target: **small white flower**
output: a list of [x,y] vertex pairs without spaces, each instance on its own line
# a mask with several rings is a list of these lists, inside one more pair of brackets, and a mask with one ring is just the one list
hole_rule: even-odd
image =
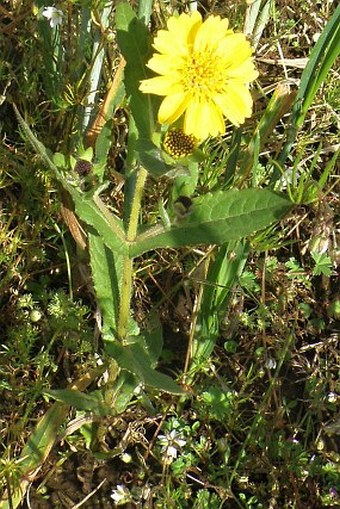
[[329,392],[327,396],[327,399],[329,403],[335,403],[337,400],[337,394],[333,392]]
[[277,365],[277,363],[275,359],[271,357],[270,357],[267,359],[265,364],[267,369],[275,369]]
[[185,446],[186,442],[182,437],[175,429],[170,432],[165,432],[165,435],[158,435],[158,439],[161,445],[162,445],[161,452],[165,454],[165,459],[166,463],[172,463],[173,460],[177,458],[178,448]]
[[63,16],[63,12],[61,10],[51,6],[45,8],[42,14],[49,21],[51,28],[54,28],[62,23]]
[[114,501],[116,505],[121,505],[125,504],[131,500],[131,495],[129,489],[122,485],[117,485],[115,489],[112,492],[110,496]]

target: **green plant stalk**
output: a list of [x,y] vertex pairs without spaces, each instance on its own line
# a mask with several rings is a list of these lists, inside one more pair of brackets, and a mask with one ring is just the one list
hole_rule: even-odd
[[118,327],[118,334],[119,338],[123,343],[127,336],[128,323],[130,312],[130,307],[132,292],[133,265],[133,260],[126,256],[125,255],[123,263],[123,274],[120,305]]
[[[118,335],[121,341],[124,341],[127,335],[130,312],[130,307],[133,282],[133,259],[128,255],[124,255],[123,266],[123,275],[118,326]],[[147,170],[140,166],[137,175],[136,183],[132,199],[131,210],[126,237],[128,243],[135,241],[137,234],[139,215],[141,207],[141,202],[143,194],[145,182],[147,177]]]
[[242,159],[239,174],[242,175],[242,183],[257,166],[259,153],[263,148],[269,137],[270,137],[279,121],[290,109],[295,98],[295,91],[291,92],[289,86],[285,84],[279,84],[274,92],[258,125],[251,140],[250,141],[247,148],[242,156]]

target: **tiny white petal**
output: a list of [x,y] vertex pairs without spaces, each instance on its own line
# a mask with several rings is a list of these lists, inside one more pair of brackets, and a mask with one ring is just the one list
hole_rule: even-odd
[[63,12],[61,10],[51,6],[47,6],[44,10],[42,14],[47,20],[49,20],[51,28],[54,28],[62,23],[63,16]]
[[275,369],[277,365],[277,363],[275,359],[270,357],[266,360],[266,365],[267,369]]
[[117,505],[125,504],[127,502],[131,499],[131,496],[129,491],[125,486],[121,485],[117,485],[116,489],[112,491],[111,495],[110,496],[114,501]]
[[177,449],[173,446],[169,446],[167,449],[166,454],[168,458],[174,459],[176,458],[178,453]]
[[164,435],[158,435],[158,439],[161,445],[167,445],[168,443],[168,438]]
[[336,393],[333,392],[329,392],[327,396],[327,398],[328,402],[333,403],[335,403],[337,401],[337,397]]

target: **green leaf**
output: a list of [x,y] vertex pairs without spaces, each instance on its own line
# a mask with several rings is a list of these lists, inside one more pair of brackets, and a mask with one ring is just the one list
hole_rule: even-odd
[[124,73],[124,81],[127,95],[128,95],[132,114],[140,137],[150,139],[154,129],[153,98],[148,94],[144,94],[138,90],[139,86],[141,80],[148,78],[147,70],[145,64],[150,55],[151,46],[150,35],[145,25],[136,15],[130,5],[126,2],[121,2],[117,5],[116,12],[117,40],[121,51],[126,61],[126,65]]
[[[216,255],[210,260],[206,278],[203,284],[202,296],[200,306],[197,313],[196,330],[192,345],[192,356],[191,366],[193,375],[204,361],[208,359],[212,352],[220,335],[220,325],[222,316],[225,316],[226,310],[235,285],[239,280],[246,263],[249,250],[249,246],[247,242],[243,241],[227,243],[220,247]],[[186,381],[191,382],[192,378],[188,377]]]
[[[125,240],[125,235],[122,222],[112,214],[109,211],[101,200],[99,196],[89,196],[79,190],[68,182],[66,177],[62,174],[52,160],[48,151],[42,143],[35,136],[28,125],[20,114],[15,105],[13,105],[17,118],[24,133],[36,151],[41,157],[46,165],[53,173],[56,179],[60,182],[63,187],[71,196],[74,202],[76,212],[79,218],[95,229],[102,237],[105,243],[111,250],[122,254],[126,254],[128,249]],[[57,160],[61,160],[58,155]]]
[[135,257],[149,250],[164,247],[175,247],[205,244],[221,244],[227,241],[240,239],[268,226],[272,223],[279,220],[289,211],[292,206],[291,202],[285,195],[265,189],[248,189],[240,191],[236,190],[220,191],[203,196],[194,200],[187,216],[169,229],[165,229],[161,224],[150,228],[138,236],[135,243],[130,245],[130,256]]
[[[86,97],[84,101],[85,107],[81,110],[82,116],[81,121],[83,132],[88,127],[92,119],[94,107],[97,101],[98,94],[100,87],[100,80],[105,59],[105,48],[102,42],[102,30],[105,31],[108,27],[111,21],[111,14],[113,7],[110,1],[106,3],[103,3],[101,7],[98,6],[96,12],[96,22],[92,21],[92,31],[87,27],[88,36],[92,39],[90,43],[91,44],[92,54],[89,61],[91,64],[87,69],[87,83],[88,85]],[[84,60],[84,56],[83,54],[79,57],[80,61]],[[98,26],[100,26],[101,30],[98,30]]]
[[234,392],[230,389],[225,389],[221,390],[218,386],[213,385],[206,390],[202,393],[201,398],[204,404],[208,407],[209,411],[209,415],[215,419],[225,422],[226,418],[230,415],[233,409],[233,402]]
[[84,410],[82,411],[92,412],[97,415],[103,417],[112,414],[112,408],[105,403],[102,391],[94,391],[89,394],[86,394],[80,391],[73,389],[59,389],[57,390],[48,390],[44,391],[45,394],[55,399],[55,400],[66,404],[72,406],[78,410]]
[[135,390],[139,383],[135,375],[134,375],[129,371],[123,369],[120,373],[110,390],[110,394],[112,397],[112,405],[115,414],[119,414],[123,413],[126,409],[132,398]]
[[93,158],[93,149],[91,146],[85,149],[86,148],[83,148],[79,149],[78,154],[77,153],[78,158],[82,159],[89,162],[92,162]]
[[244,175],[248,175],[251,169],[257,167],[259,160],[259,155],[268,139],[272,134],[280,119],[290,110],[296,95],[296,91],[291,91],[289,85],[280,83],[276,88],[261,118],[251,139],[247,144],[247,147],[243,154],[239,170],[239,174]]
[[316,251],[311,251],[311,255],[315,263],[315,265],[313,269],[313,275],[317,276],[320,275],[330,276],[332,273],[332,261],[330,257],[325,253],[321,253]]
[[154,367],[160,356],[162,351],[163,345],[163,334],[162,325],[159,319],[158,315],[156,311],[151,311],[151,313],[146,330],[143,331],[142,336],[143,339],[150,358],[151,364]]
[[[5,493],[0,500],[0,509],[15,509],[20,505],[28,487],[31,483],[35,476],[37,469],[40,469],[42,465],[46,460],[52,449],[58,436],[59,429],[65,422],[70,409],[68,404],[55,402],[39,420],[35,428],[31,434],[19,457],[16,459],[21,471],[20,487],[12,495],[11,500],[8,499],[8,493]],[[73,386],[80,390],[84,390],[100,374],[102,374],[101,367],[94,370],[88,371],[85,377],[76,380]]]
[[251,35],[251,45],[255,50],[261,37],[267,23],[270,18],[270,14],[272,6],[272,0],[264,0],[263,2],[259,1],[255,1],[248,4],[244,26],[244,32],[249,38]]
[[65,155],[58,152],[57,152],[53,154],[52,160],[54,164],[58,167],[62,168],[66,168],[67,166]]
[[65,422],[70,406],[56,403],[45,414],[38,423],[22,452],[21,457],[26,458],[21,465],[25,465],[26,471],[35,468],[47,458],[56,438],[59,427]]
[[69,406],[61,403],[55,403],[45,414],[39,421],[36,427],[32,433],[22,451],[20,456],[17,460],[21,470],[22,474],[20,482],[20,488],[13,493],[10,502],[5,493],[0,500],[0,509],[16,509],[21,503],[27,489],[31,482],[30,475],[38,469],[44,463],[56,441],[60,427],[65,421],[69,410]]
[[107,353],[114,358],[121,368],[125,369],[137,376],[140,381],[144,384],[169,393],[176,394],[183,394],[184,390],[180,386],[176,384],[172,378],[155,370],[151,366],[151,360],[149,355],[145,350],[140,343],[135,343],[124,346],[117,342],[107,342],[105,345]]
[[167,164],[163,158],[161,149],[156,146],[152,141],[145,139],[138,139],[136,143],[135,148],[138,153],[139,159],[143,167],[152,175],[157,178],[164,176],[165,174],[174,169],[173,165]]
[[114,139],[113,132],[113,120],[108,120],[101,129],[96,141],[95,147],[95,151],[96,161],[106,163],[108,154],[111,147]]
[[123,265],[121,256],[117,254],[114,257],[111,250],[107,248],[101,236],[96,233],[89,233],[89,242],[90,262],[93,281],[97,299],[103,316],[103,321],[104,329],[111,329],[116,330],[118,321],[118,316],[120,297],[120,288],[122,276],[122,269]]
[[87,197],[86,195],[70,185],[67,185],[64,180],[63,187],[68,190],[74,202],[77,215],[83,221],[94,228],[102,237],[106,245],[114,252],[121,254],[125,254],[127,251],[127,245],[125,241],[125,236],[122,224],[122,222],[112,214],[98,196],[92,197]]
[[122,104],[125,96],[125,89],[123,81],[121,81],[113,97],[109,94],[110,99],[108,104],[105,107],[105,118],[108,119],[102,127],[98,135],[95,145],[95,158],[96,162],[106,163],[108,153],[114,141],[113,131],[114,127],[114,123],[113,119],[114,113],[118,107]]
[[138,17],[143,21],[145,25],[148,25],[152,13],[153,1],[154,0],[139,0],[138,5]]
[[184,196],[191,197],[194,193],[196,189],[198,181],[199,171],[198,162],[189,162],[188,167],[188,175],[180,175],[174,178],[174,185],[172,191],[172,198],[175,202],[180,196]]
[[57,179],[59,180],[62,178],[60,173],[57,167],[52,160],[50,156],[50,152],[46,148],[36,137],[33,133],[29,126],[19,112],[15,104],[13,104],[13,108],[17,117],[18,121],[23,133],[28,139],[32,146],[35,150],[40,156],[43,160],[47,167],[51,169]]

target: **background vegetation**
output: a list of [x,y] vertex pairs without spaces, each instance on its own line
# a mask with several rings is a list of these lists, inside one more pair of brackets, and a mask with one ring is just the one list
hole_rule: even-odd
[[[52,28],[44,15],[45,2],[10,0],[0,6],[1,59],[0,64],[0,243],[0,434],[1,508],[93,508],[130,507],[318,509],[340,507],[339,384],[338,322],[340,314],[338,229],[339,67],[319,67],[314,78],[315,93],[309,80],[300,81],[312,49],[329,20],[338,12],[330,0],[255,1],[260,10],[255,14],[251,2],[215,1],[197,2],[200,12],[228,17],[235,29],[252,34],[260,77],[254,89],[254,115],[240,131],[229,127],[223,139],[206,141],[197,184],[198,193],[229,187],[242,187],[247,180],[256,188],[272,184],[288,194],[296,206],[281,222],[253,235],[247,241],[221,246],[157,249],[136,258],[133,313],[141,327],[153,313],[160,317],[164,343],[157,370],[178,379],[186,389],[185,395],[176,395],[127,380],[110,395],[111,412],[105,411],[107,402],[94,397],[109,380],[100,329],[100,313],[92,282],[83,228],[76,219],[65,191],[22,133],[13,107],[14,103],[39,140],[50,150],[81,160],[99,131],[106,164],[88,175],[81,174],[85,190],[103,175],[110,184],[105,192],[105,204],[119,214],[123,209],[123,178],[127,155],[129,106],[117,78],[122,69],[115,24],[116,3],[86,0],[60,2],[54,6],[62,11],[62,24]],[[151,178],[147,180],[143,214],[150,223],[158,214],[159,197],[171,198],[169,178]],[[188,9],[189,4],[173,1],[153,2],[149,28],[153,34],[174,11]],[[262,124],[261,140],[251,136],[266,111],[275,90],[281,101],[274,125]],[[293,100],[304,85],[303,96],[312,98],[299,126],[291,115]],[[204,330],[204,351],[188,371],[189,356],[197,324]],[[57,391],[74,385],[89,398],[68,402]],[[230,146],[251,153],[251,169],[234,158]],[[150,2],[129,2],[138,13],[147,17]],[[26,445],[39,434],[39,455]],[[103,128],[100,119],[103,111],[108,119]]]

